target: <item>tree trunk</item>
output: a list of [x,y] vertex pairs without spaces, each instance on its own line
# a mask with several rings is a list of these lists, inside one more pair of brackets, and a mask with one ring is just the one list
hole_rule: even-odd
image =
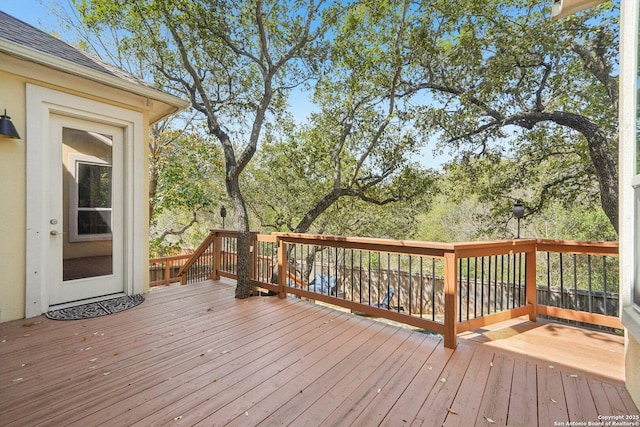
[[248,216],[243,198],[240,189],[237,175],[227,173],[226,184],[228,194],[233,207],[235,222],[237,229],[237,282],[235,294],[235,298],[246,298],[250,296],[252,291],[250,274],[251,258],[251,234],[249,228]]
[[615,230],[619,233],[618,214],[618,173],[616,163],[609,146],[609,141],[605,133],[600,126],[583,116],[573,113],[558,111],[538,112],[528,114],[514,123],[530,129],[535,124],[544,121],[551,121],[560,125],[568,127],[582,134],[586,139],[588,143],[590,156],[599,184],[601,204],[603,210]]

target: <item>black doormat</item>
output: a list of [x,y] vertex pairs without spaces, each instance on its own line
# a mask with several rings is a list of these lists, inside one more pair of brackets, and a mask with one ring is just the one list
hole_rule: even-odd
[[107,300],[96,302],[81,305],[47,312],[46,317],[53,320],[77,320],[98,317],[123,311],[141,304],[144,300],[143,295],[138,294],[129,296],[123,296]]

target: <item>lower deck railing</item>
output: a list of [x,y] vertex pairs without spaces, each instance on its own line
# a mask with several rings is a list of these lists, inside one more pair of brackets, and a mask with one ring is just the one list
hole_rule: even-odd
[[181,255],[165,257],[151,258],[149,262],[150,283],[149,284],[150,287],[162,285],[166,285],[167,286],[175,282],[180,282],[180,277],[178,274],[182,266],[191,258],[191,254]]
[[[581,242],[526,239],[488,242],[454,243],[455,244],[299,234],[276,233],[272,235],[253,234],[250,265],[252,285],[276,293],[282,298],[290,295],[332,304],[361,314],[387,318],[443,335],[446,347],[456,347],[457,334],[493,323],[525,315],[534,320],[540,315],[614,328],[622,328],[617,311],[618,282],[617,263],[618,245],[614,242]],[[222,277],[237,278],[237,234],[231,231],[213,230],[179,272],[183,284]]]

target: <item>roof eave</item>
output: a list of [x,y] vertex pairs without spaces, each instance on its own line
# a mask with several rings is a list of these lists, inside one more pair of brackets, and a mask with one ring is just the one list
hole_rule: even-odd
[[0,51],[12,56],[35,63],[70,74],[85,78],[105,85],[154,100],[167,106],[154,113],[150,118],[150,122],[153,123],[186,108],[190,105],[188,101],[182,99],[154,88],[145,86],[124,80],[60,58],[24,46],[4,39],[0,39]]

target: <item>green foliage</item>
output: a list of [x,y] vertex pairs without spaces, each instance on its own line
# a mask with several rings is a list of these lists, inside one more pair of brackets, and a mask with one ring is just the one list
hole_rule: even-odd
[[417,21],[412,24],[410,42],[412,48],[403,85],[405,92],[430,96],[433,102],[416,108],[417,126],[439,138],[441,146],[457,154],[461,168],[468,168],[468,181],[473,181],[480,172],[478,168],[493,170],[482,192],[481,201],[493,201],[499,209],[501,196],[525,198],[533,212],[541,212],[546,204],[556,200],[569,202],[577,197],[593,206],[599,202],[613,225],[617,227],[617,86],[618,22],[617,1],[559,21],[549,20],[549,3],[511,0],[470,0],[455,2],[429,0],[416,5]]
[[[165,130],[156,125],[150,144],[150,195],[151,251],[153,255],[165,255],[184,247],[192,248],[198,245],[199,241],[194,242],[190,235],[205,236],[212,223],[202,221],[217,210],[223,190],[224,180],[222,155],[218,146],[200,134],[190,131]],[[188,231],[192,226],[194,230]]]
[[[513,216],[514,199],[486,192],[495,184],[494,179],[514,166],[509,162],[503,162],[494,167],[489,167],[478,159],[471,174],[468,169],[472,166],[465,167],[449,165],[438,179],[439,190],[430,203],[430,209],[420,215],[417,237],[421,240],[431,241],[456,242],[478,240],[511,239],[516,237],[517,229],[517,221]],[[548,203],[539,211],[533,211],[531,206],[525,204],[525,216],[521,221],[521,237],[533,238],[596,241],[617,241],[617,233],[602,210],[577,195],[572,201],[557,199]],[[523,195],[528,194],[523,190]]]
[[[152,201],[159,214],[189,222],[193,211],[205,216],[218,206],[223,183],[240,227],[248,226],[248,215],[243,216],[246,198],[256,226],[265,231],[305,231],[446,241],[514,237],[516,221],[510,216],[514,199],[522,199],[527,207],[523,233],[570,238],[611,238],[616,231],[602,221],[617,224],[611,212],[617,212],[616,162],[617,103],[616,74],[617,46],[617,1],[560,21],[550,21],[548,3],[523,0],[433,0],[413,2],[379,2],[366,0],[327,5],[299,0],[255,2],[160,0],[74,0],[85,23],[97,31],[107,30],[118,33],[120,53],[140,64],[164,89],[189,97],[209,137],[190,136],[166,151],[167,162],[159,164],[158,195]],[[437,183],[433,173],[412,162],[421,147],[435,140],[456,156]],[[314,112],[307,124],[292,124],[287,113],[290,89],[303,85],[313,91]],[[212,152],[211,136],[220,142],[220,151]]]

